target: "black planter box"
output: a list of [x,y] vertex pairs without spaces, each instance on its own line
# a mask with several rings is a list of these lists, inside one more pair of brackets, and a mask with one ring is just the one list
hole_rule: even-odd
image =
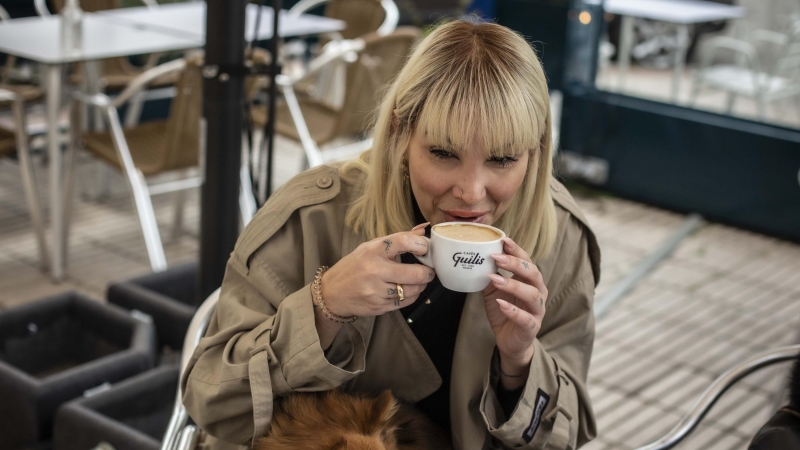
[[170,418],[177,390],[179,371],[176,365],[157,368],[121,382],[107,390],[86,398],[78,399],[65,404],[59,409],[56,415],[53,438],[54,450],[86,450],[94,448],[99,442],[106,442],[112,445],[115,450],[158,450]]
[[156,328],[159,348],[167,347],[180,353],[188,326],[197,308],[198,286],[197,280],[198,272],[197,262],[175,267],[166,271],[110,284],[107,291],[108,302],[130,310],[138,310],[151,316]]
[[103,304],[75,293],[66,293],[0,312],[0,450],[15,449],[22,447],[36,447],[50,439],[54,414],[60,405],[82,395],[87,390],[103,384],[119,381],[152,368],[155,357],[155,332],[152,324],[137,319],[118,307]]

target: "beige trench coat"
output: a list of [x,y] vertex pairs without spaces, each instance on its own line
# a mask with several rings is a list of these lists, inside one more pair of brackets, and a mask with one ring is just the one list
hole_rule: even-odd
[[[339,386],[352,391],[378,391],[390,388],[397,396],[413,403],[433,393],[441,384],[441,377],[398,311],[376,317],[363,317],[342,328],[328,351],[323,353],[315,327],[310,286],[318,266],[332,265],[366,240],[344,224],[345,213],[359,191],[360,182],[346,182],[335,167],[323,166],[299,175],[276,192],[243,232],[228,263],[217,310],[182,379],[183,400],[193,420],[208,433],[207,448],[221,449],[246,447],[269,430],[274,398],[300,392],[331,390]],[[599,278],[599,251],[596,240],[567,190],[555,180],[550,186],[558,215],[558,238],[550,256],[537,262],[549,291],[546,315],[535,345],[530,374],[516,409],[506,418],[496,396],[499,373],[494,336],[490,328],[480,293],[468,294],[461,319],[453,359],[450,400],[453,443],[458,450],[472,450],[502,448],[545,449],[574,449],[596,436],[595,423],[585,383],[594,339],[593,292]]]

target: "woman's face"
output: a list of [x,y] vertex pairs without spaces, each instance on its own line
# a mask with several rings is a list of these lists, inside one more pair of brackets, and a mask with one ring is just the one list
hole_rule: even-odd
[[487,149],[481,148],[481,144],[472,144],[467,148],[446,148],[430,143],[423,132],[416,131],[411,139],[408,151],[409,174],[412,191],[423,215],[433,225],[444,222],[457,221],[467,221],[492,225],[507,208],[524,180],[528,163],[528,151],[512,157],[506,156],[486,159]]

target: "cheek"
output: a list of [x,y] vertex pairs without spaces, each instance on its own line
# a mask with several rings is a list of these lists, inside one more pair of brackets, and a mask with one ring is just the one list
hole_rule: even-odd
[[424,174],[418,178],[414,183],[414,188],[415,194],[419,194],[418,197],[421,196],[430,199],[438,199],[447,193],[451,185],[444,178],[433,173],[428,174]]
[[487,190],[496,204],[504,208],[508,206],[522,185],[526,173],[523,167],[523,170],[514,170],[502,177],[497,178]]

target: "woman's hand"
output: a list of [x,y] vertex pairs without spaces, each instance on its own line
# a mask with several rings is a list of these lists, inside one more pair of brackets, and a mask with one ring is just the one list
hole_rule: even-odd
[[[354,251],[340,260],[323,275],[321,282],[322,296],[328,308],[332,313],[343,316],[377,316],[413,303],[435,275],[434,269],[418,264],[404,264],[394,261],[397,256],[404,253],[423,255],[428,252],[428,241],[423,237],[426,224],[417,225],[411,232],[402,232],[363,243]],[[405,299],[400,303],[397,288],[398,283],[402,286]]]
[[528,253],[508,238],[504,238],[503,254],[491,255],[496,262],[498,267],[513,273],[513,278],[506,278],[496,274],[489,275],[493,282],[483,292],[486,311],[489,322],[496,338],[496,343],[501,359],[502,381],[504,388],[513,389],[525,383],[534,351],[534,342],[545,314],[545,305],[547,298],[547,289],[544,284],[542,275],[532,262]]

